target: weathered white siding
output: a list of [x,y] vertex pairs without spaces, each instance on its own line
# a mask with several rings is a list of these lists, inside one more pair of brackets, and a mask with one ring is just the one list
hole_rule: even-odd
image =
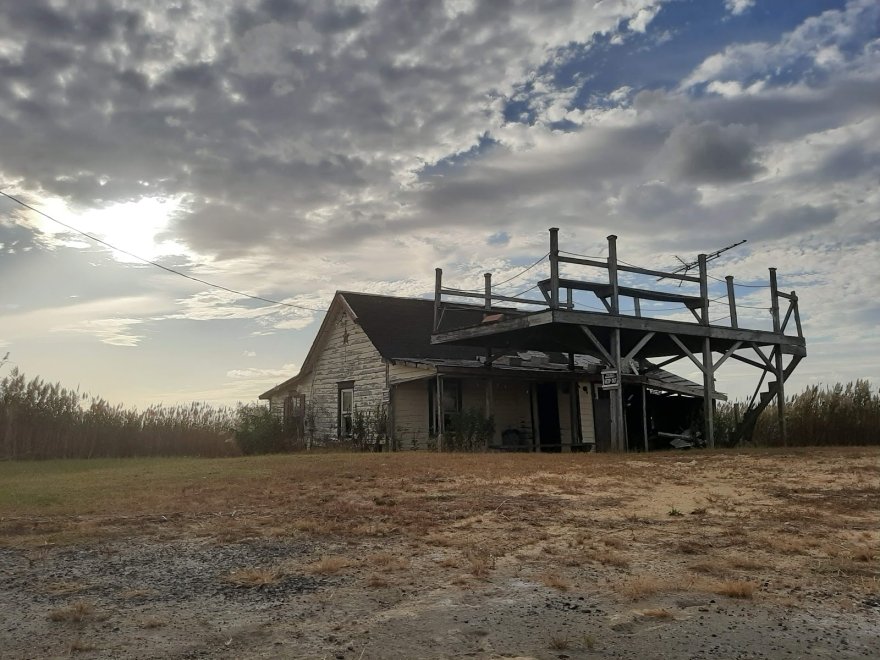
[[[296,391],[306,396],[307,426],[311,416],[314,420],[315,440],[324,441],[336,439],[338,434],[338,400],[339,382],[354,381],[353,394],[354,410],[372,413],[387,400],[386,375],[385,362],[366,334],[348,315],[344,310],[340,310],[331,321],[322,346],[317,346],[317,356],[310,372],[296,387]],[[270,405],[273,410],[282,411],[285,393],[271,399]]]
[[595,433],[593,411],[593,400],[590,382],[579,382],[579,402],[580,412],[581,434],[583,443],[595,443]]
[[429,439],[429,385],[430,379],[424,379],[395,385],[392,390],[393,424],[395,444],[402,450],[427,448]]

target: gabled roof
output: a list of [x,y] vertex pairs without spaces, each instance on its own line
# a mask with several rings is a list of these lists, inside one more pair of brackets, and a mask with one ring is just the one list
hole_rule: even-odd
[[[434,301],[429,299],[396,297],[354,292],[338,291],[333,300],[304,361],[300,373],[260,395],[259,399],[267,399],[277,393],[286,391],[311,372],[314,363],[323,347],[325,336],[332,322],[343,310],[359,325],[383,358],[390,361],[409,361],[438,366],[444,363],[451,365],[458,361],[459,366],[482,366],[478,358],[481,349],[470,346],[430,343],[433,326]],[[476,307],[471,309],[446,309],[440,327],[461,327],[479,325],[483,319],[484,311]],[[669,385],[678,385],[677,390],[701,395],[700,386],[661,369],[651,373],[651,381],[656,385],[666,380]],[[528,351],[519,353],[520,357],[528,357],[529,352],[546,357],[548,371],[568,363],[564,355]],[[585,367],[599,362],[595,357],[578,355],[575,360],[579,367]]]

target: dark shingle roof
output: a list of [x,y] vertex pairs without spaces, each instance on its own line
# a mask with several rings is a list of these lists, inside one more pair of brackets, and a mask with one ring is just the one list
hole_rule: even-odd
[[[445,344],[431,345],[434,302],[428,299],[405,298],[348,292],[340,292],[345,301],[356,315],[359,324],[380,353],[385,359],[402,358],[472,359],[481,351],[472,347]],[[441,327],[461,327],[477,325],[483,320],[482,310],[452,310],[446,309]]]

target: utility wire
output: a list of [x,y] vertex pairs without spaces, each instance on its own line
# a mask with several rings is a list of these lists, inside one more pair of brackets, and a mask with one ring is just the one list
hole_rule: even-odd
[[28,209],[58,224],[95,242],[147,264],[151,265],[168,272],[213,288],[221,290],[244,297],[276,305],[278,305],[325,314],[326,310],[317,309],[295,304],[270,299],[236,290],[195,277],[117,247],[95,236],[61,221],[9,194],[4,191],[0,190],[0,194],[23,207]]
[[546,254],[520,272],[507,279],[497,283],[493,283],[493,287],[498,287],[503,285],[521,276],[529,271],[546,259],[550,254],[548,251]]
[[[743,284],[734,282],[734,286],[740,287],[751,288],[769,288],[771,285]],[[723,283],[727,281],[725,279],[719,278],[709,274],[706,274],[709,278]]]

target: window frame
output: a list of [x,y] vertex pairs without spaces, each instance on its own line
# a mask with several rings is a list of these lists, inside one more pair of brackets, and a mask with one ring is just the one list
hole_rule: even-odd
[[[336,384],[338,385],[337,407],[337,438],[342,439],[351,438],[353,434],[354,410],[354,381],[343,381]],[[344,404],[346,400],[346,395],[348,395],[348,410],[344,410]]]

